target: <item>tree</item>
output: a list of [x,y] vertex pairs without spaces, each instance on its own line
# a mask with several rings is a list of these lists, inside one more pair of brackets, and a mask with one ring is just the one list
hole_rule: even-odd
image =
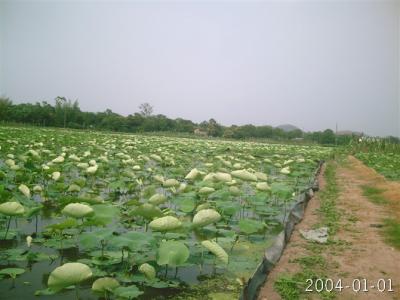
[[63,110],[63,127],[66,128],[67,109],[67,101],[65,97],[63,97],[57,96],[55,100],[56,104],[56,113],[58,110],[58,115],[59,115],[61,110]]
[[139,108],[140,112],[140,114],[144,116],[144,117],[148,117],[152,115],[153,112],[153,108],[150,104],[146,102],[147,103],[144,103],[140,104]]
[[12,105],[12,101],[8,98],[2,98],[4,97],[0,98],[0,120],[6,120],[8,117],[9,111]]
[[210,136],[217,137],[222,136],[223,132],[223,129],[221,125],[217,123],[214,119],[210,119],[208,122],[207,129],[207,134]]
[[330,129],[326,129],[321,135],[321,141],[319,141],[323,144],[335,144],[335,136],[334,132]]

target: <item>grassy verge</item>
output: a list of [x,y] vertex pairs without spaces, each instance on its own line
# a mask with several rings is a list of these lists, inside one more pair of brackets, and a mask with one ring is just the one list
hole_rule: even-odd
[[382,204],[387,204],[388,202],[383,196],[382,194],[385,190],[374,187],[364,185],[364,186],[361,187],[363,192],[363,196],[367,197],[369,200],[375,204],[381,205]]
[[[274,284],[274,288],[283,299],[288,299],[293,300],[306,298],[312,294],[305,291],[307,279],[327,279],[326,271],[331,265],[321,254],[334,244],[331,240],[332,236],[336,233],[339,226],[340,214],[336,207],[336,200],[339,194],[339,190],[336,181],[336,165],[332,162],[328,162],[326,166],[324,176],[326,183],[324,189],[319,192],[320,206],[319,212],[321,221],[315,227],[327,226],[329,230],[330,241],[326,244],[308,243],[306,247],[310,255],[299,257],[292,261],[301,267],[301,271],[294,274],[281,274]],[[317,296],[323,299],[334,299],[335,293],[324,292],[311,295]]]
[[[394,218],[390,217],[383,219],[382,235],[383,234],[386,243],[400,250],[400,221]],[[366,197],[372,202],[378,205],[386,205],[390,204],[388,200],[383,196],[384,189],[380,189],[372,186],[362,186],[363,194]]]

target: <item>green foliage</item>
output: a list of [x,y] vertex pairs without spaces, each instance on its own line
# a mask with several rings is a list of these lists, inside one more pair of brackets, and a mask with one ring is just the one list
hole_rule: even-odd
[[394,219],[386,219],[384,222],[383,232],[387,242],[394,247],[398,249],[400,249],[400,223],[398,220]]
[[365,196],[373,202],[373,203],[378,204],[387,204],[387,200],[383,197],[382,192],[383,194],[384,190],[369,186],[362,186],[363,194]]

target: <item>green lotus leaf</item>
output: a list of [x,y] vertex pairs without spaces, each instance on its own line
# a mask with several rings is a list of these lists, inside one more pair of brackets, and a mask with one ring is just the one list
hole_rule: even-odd
[[219,259],[226,264],[228,264],[229,255],[228,257],[228,255],[222,247],[215,242],[214,241],[206,240],[204,241],[202,241],[201,244],[212,253]]
[[261,230],[264,228],[264,224],[256,220],[246,219],[241,219],[239,222],[239,227],[240,231],[248,235],[259,232]]
[[189,258],[190,254],[189,250],[184,243],[177,241],[166,241],[161,243],[157,253],[157,263],[160,265],[166,265],[174,267],[180,266],[184,264],[187,260]]
[[124,287],[117,287],[114,291],[113,289],[113,294],[117,296],[119,300],[120,298],[127,299],[133,299],[143,294],[135,285],[130,285],[132,286]]
[[156,277],[156,271],[154,267],[147,263],[145,263],[141,265],[138,270],[143,274],[144,274],[147,279],[152,280]]
[[62,211],[61,210],[62,214],[72,217],[77,218],[82,218],[90,215],[93,214],[94,211],[92,207],[88,205],[79,203],[71,203],[67,205],[66,205]]
[[164,217],[158,218],[149,223],[150,228],[155,231],[167,231],[174,230],[181,227],[182,223],[176,217],[170,216],[166,216]]
[[25,269],[19,268],[7,268],[0,270],[0,277],[4,275],[7,275],[14,279],[19,275],[25,273]]
[[0,205],[0,213],[9,216],[15,216],[22,215],[25,211],[24,207],[19,203],[17,202],[5,202]]
[[106,291],[111,291],[115,289],[120,286],[119,282],[115,279],[110,277],[103,277],[105,278],[100,278],[94,281],[92,285],[92,289],[93,291],[102,293]]
[[218,212],[213,209],[203,209],[196,213],[194,217],[192,222],[194,226],[199,227],[203,227],[208,225],[214,223],[218,222],[221,218],[221,216]]
[[53,270],[50,274],[48,280],[48,284],[49,288],[56,290],[60,290],[66,287],[77,284],[88,279],[92,277],[92,272],[90,268],[86,265],[81,263],[73,262],[75,263],[67,263]]
[[100,204],[96,205],[93,205],[94,215],[89,218],[95,223],[99,225],[107,225],[113,221],[114,220],[118,220],[120,213],[120,212],[119,208],[110,204]]

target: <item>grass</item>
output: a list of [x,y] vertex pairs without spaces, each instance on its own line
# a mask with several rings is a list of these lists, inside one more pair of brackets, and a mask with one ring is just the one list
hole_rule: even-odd
[[327,226],[329,229],[329,234],[332,235],[336,233],[338,229],[339,225],[340,214],[336,206],[336,200],[339,194],[339,190],[336,181],[336,166],[332,163],[328,163],[326,167],[324,177],[325,175],[326,184],[325,189],[321,191],[320,196],[321,205],[319,209],[322,219],[321,223],[318,224],[318,227],[323,226]]
[[397,219],[389,218],[384,220],[383,234],[387,243],[398,249],[400,249],[400,223]]
[[[339,190],[336,181],[336,166],[333,162],[329,162],[326,166],[324,175],[326,182],[324,189],[319,192],[320,204],[319,212],[321,216],[321,222],[315,225],[316,227],[327,226],[329,230],[330,237],[327,244],[307,243],[305,247],[311,255],[302,256],[295,259],[291,262],[299,264],[302,270],[294,274],[281,274],[274,283],[274,288],[284,300],[292,300],[308,298],[311,293],[304,290],[307,286],[307,279],[326,279],[325,272],[331,263],[327,261],[321,254],[327,250],[327,248],[333,245],[331,238],[337,231],[339,227],[340,214],[336,206],[336,200],[339,194]],[[317,295],[323,299],[335,299],[335,293],[323,291]]]
[[389,202],[384,198],[382,194],[385,190],[370,186],[367,186],[365,185],[361,187],[363,191],[363,196],[367,197],[369,200],[375,204],[381,205],[386,204]]
[[[386,243],[400,250],[400,221],[393,218],[385,218],[383,221],[382,235],[383,234]],[[382,194],[385,190],[370,186],[364,185],[366,186],[362,186],[363,194],[366,197],[372,202],[379,205],[386,205],[390,203]]]

